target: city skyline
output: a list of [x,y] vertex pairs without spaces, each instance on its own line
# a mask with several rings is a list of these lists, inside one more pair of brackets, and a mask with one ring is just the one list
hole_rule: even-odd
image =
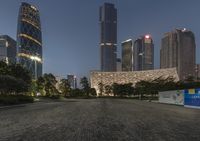
[[[58,7],[56,12],[50,10],[58,3],[55,1],[49,2],[47,7],[45,1],[36,1],[26,0],[31,4],[35,5],[40,9],[42,25],[44,46],[44,72],[51,72],[57,75],[66,75],[69,73],[77,74],[79,76],[88,75],[90,70],[100,70],[99,57],[99,26],[98,19],[99,7],[105,2],[112,2],[119,11],[118,18],[119,25],[118,28],[118,47],[117,54],[121,59],[121,42],[129,38],[135,40],[138,36],[146,34],[151,34],[154,40],[155,50],[155,68],[159,68],[160,60],[160,55],[159,55],[161,43],[161,39],[165,33],[179,27],[184,27],[194,32],[195,36],[197,49],[195,53],[199,53],[200,33],[200,20],[197,19],[199,11],[198,6],[200,2],[196,1],[190,2],[179,0],[174,2],[174,1],[161,2],[157,0],[153,0],[156,2],[136,1],[132,1],[130,0],[125,2],[115,1],[94,1],[90,0],[86,3],[79,0],[72,1],[72,0],[66,1],[60,1],[56,7]],[[5,19],[0,24],[1,27],[0,34],[6,34],[15,39],[16,38],[17,16],[18,9],[22,1],[21,0],[11,1],[12,0],[5,1],[3,0],[0,15],[1,19]],[[138,14],[138,7],[142,6],[143,4],[145,10]],[[9,4],[11,8],[5,9]],[[197,63],[199,63],[199,59],[197,56]],[[72,10],[76,6],[76,11]],[[188,6],[190,10],[185,10]],[[160,9],[160,13],[155,12]],[[133,8],[134,3],[137,7]]]

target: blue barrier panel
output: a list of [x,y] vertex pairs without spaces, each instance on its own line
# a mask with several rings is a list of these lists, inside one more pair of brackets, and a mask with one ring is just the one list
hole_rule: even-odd
[[184,106],[189,107],[200,108],[200,89],[187,89],[189,90],[184,90]]

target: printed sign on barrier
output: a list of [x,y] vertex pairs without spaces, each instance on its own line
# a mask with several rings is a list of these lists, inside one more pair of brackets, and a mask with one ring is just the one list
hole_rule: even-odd
[[200,108],[200,89],[187,89],[189,90],[184,90],[184,106],[189,107],[191,107]]
[[159,92],[159,102],[162,103],[174,104],[179,105],[184,105],[184,94],[183,90],[176,90],[172,91],[169,91]]

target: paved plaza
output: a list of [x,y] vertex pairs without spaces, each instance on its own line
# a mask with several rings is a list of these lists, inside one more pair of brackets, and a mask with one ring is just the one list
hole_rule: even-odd
[[60,102],[39,102],[32,104],[28,104],[15,107],[0,108],[0,140],[2,141],[6,140],[11,141],[80,141],[200,141],[200,110],[186,108],[179,106],[161,104],[128,99],[71,99]]

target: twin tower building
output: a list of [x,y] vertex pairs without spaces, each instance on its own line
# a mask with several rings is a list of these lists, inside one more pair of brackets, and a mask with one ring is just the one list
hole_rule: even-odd
[[42,35],[41,30],[40,17],[39,10],[34,6],[30,4],[23,2],[20,7],[19,12],[18,18],[17,33],[17,41],[6,35],[1,35],[0,38],[0,60],[3,60],[10,64],[11,63],[19,63],[31,72],[34,78],[37,78],[42,75]]
[[[195,65],[196,67],[195,59],[196,47],[194,34],[190,31],[184,28],[182,29],[176,29],[173,31],[165,34],[161,41],[160,58],[160,69],[171,68],[176,68],[178,74],[180,79],[182,80],[186,79],[191,76],[195,77]],[[117,10],[113,4],[108,3],[104,3],[104,5],[100,7],[100,33],[101,67],[101,72],[113,72],[117,71],[117,61],[120,59],[117,59]],[[154,68],[154,46],[152,38],[150,35],[144,35],[135,40],[129,39],[121,43],[122,48],[121,71],[132,71],[153,70]]]

